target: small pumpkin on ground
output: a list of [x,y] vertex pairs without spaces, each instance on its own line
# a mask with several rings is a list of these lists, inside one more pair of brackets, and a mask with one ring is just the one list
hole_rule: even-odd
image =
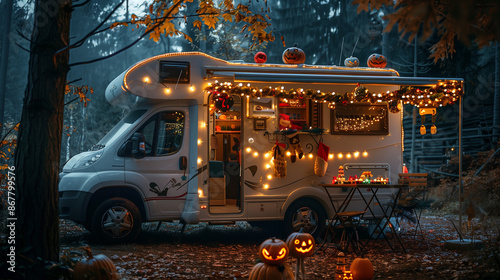
[[358,280],[372,280],[374,277],[374,271],[373,266],[370,260],[361,256],[362,257],[355,258],[350,266],[350,268],[352,275],[353,279]]
[[294,278],[293,272],[286,266],[282,266],[270,265],[263,263],[258,263],[252,269],[249,276],[249,280],[293,280]]
[[116,272],[116,268],[113,262],[106,256],[101,254],[99,255],[93,256],[89,246],[83,248],[87,254],[87,258],[81,261],[76,264],[73,270],[73,280],[86,280],[90,279],[103,280],[115,280],[119,278]]

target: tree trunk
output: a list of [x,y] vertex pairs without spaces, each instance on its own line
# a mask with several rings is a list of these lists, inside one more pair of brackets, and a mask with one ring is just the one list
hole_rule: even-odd
[[3,134],[4,120],[5,101],[6,93],[7,75],[9,52],[10,47],[9,44],[11,32],[11,24],[13,4],[13,0],[8,0],[3,3],[3,17],[4,21],[3,24],[2,47],[1,51],[0,80],[0,136]]
[[493,138],[493,145],[497,148],[498,137],[497,135],[500,131],[500,53],[498,41],[495,45],[495,73],[494,96],[494,107],[493,111],[494,115],[493,122],[493,134],[495,135]]
[[[64,95],[69,59],[69,52],[65,51],[56,55],[54,54],[68,45],[71,13],[71,0],[38,0],[35,4],[35,22],[31,39],[28,81],[24,101],[15,159],[16,175],[17,220],[16,253],[32,260],[38,257],[44,260],[56,261],[59,259],[58,178],[63,119]],[[27,268],[28,279],[42,279],[47,278],[32,270]],[[26,258],[19,258],[20,262]]]

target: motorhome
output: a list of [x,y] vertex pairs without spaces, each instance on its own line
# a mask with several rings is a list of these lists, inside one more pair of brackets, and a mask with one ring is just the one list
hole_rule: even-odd
[[[127,241],[137,237],[143,222],[162,221],[180,221],[186,224],[205,222],[216,224],[240,221],[254,222],[273,221],[282,224],[285,230],[291,232],[302,228],[316,236],[322,231],[346,196],[346,190],[341,188],[328,190],[321,185],[335,183],[353,183],[363,180],[385,184],[395,184],[402,169],[403,134],[401,104],[413,97],[391,98],[404,85],[430,87],[446,81],[432,78],[402,78],[395,70],[383,68],[325,66],[299,64],[280,64],[229,62],[196,52],[163,54],[146,59],[132,66],[113,80],[106,89],[105,96],[108,103],[130,111],[106,136],[89,151],[74,156],[64,167],[60,176],[59,191],[60,217],[80,223],[100,238],[112,241]],[[379,195],[385,204],[391,201],[393,191],[387,189]],[[350,207],[355,209],[360,197],[354,197]]]

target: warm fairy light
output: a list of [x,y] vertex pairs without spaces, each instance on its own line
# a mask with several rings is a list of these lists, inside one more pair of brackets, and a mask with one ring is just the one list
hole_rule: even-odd
[[343,154],[341,153],[339,153],[338,156],[339,159],[342,159],[343,158]]
[[269,189],[269,184],[265,184],[264,187],[264,189]]
[[267,179],[271,180],[273,176],[270,174],[268,176],[267,174]]
[[311,153],[307,155],[309,156],[308,157],[312,159],[313,158],[313,154]]
[[365,157],[369,156],[368,155],[368,154],[365,150],[363,153],[364,158]]
[[360,154],[357,150],[355,153],[354,151],[354,156],[355,158],[359,157],[359,153]]
[[268,158],[269,156],[269,152],[265,152],[267,153],[264,153],[264,158]]
[[270,169],[271,167],[271,165],[270,164],[266,164],[266,169]]
[[206,123],[205,122],[201,122],[201,124],[200,122],[201,128],[205,128],[206,127]]
[[289,151],[287,151],[286,154],[287,156],[291,156],[291,152]]
[[203,141],[200,139],[198,139],[198,145],[201,145]]
[[170,94],[171,92],[171,91],[170,87],[168,87],[164,89],[165,94]]
[[198,164],[201,164],[202,163],[202,159],[200,158],[198,158],[197,161]]
[[203,196],[203,191],[200,189],[198,189],[198,193],[199,197]]
[[143,80],[144,83],[149,83],[150,80],[149,77],[144,77]]
[[334,158],[334,154],[330,153],[329,155],[329,159],[333,159]]
[[194,85],[191,85],[189,88],[190,91],[193,92],[195,91],[195,89]]
[[256,157],[259,155],[257,151],[253,153],[253,156]]
[[349,152],[346,156],[347,159],[350,159],[351,158],[351,154]]
[[251,152],[251,148],[249,147],[247,147],[246,150],[247,153],[250,153]]

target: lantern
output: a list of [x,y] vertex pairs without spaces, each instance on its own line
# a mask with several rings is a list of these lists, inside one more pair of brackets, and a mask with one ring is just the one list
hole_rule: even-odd
[[313,237],[308,233],[299,232],[295,232],[290,234],[286,241],[286,243],[289,249],[289,254],[296,258],[301,258],[310,257],[314,252],[315,245],[315,241]]
[[350,57],[345,59],[344,64],[345,66],[350,67],[358,67],[359,65],[359,59],[355,57],[351,57],[353,56]]
[[425,125],[421,125],[420,130],[421,135],[425,135],[426,133],[426,129]]
[[372,280],[374,276],[374,272],[372,263],[369,259],[362,256],[354,259],[350,267],[352,274],[353,279],[360,280]]
[[282,265],[285,263],[289,253],[286,244],[281,239],[272,238],[264,241],[261,245],[259,249],[259,255],[262,262],[269,265]]
[[345,255],[343,252],[340,252],[337,257],[337,262],[335,274],[336,275],[335,278],[337,280],[343,280],[345,269],[346,264]]
[[287,48],[283,53],[282,58],[284,63],[289,64],[303,64],[305,61],[305,54],[303,50],[297,47],[297,42],[293,47]]
[[265,63],[267,60],[267,55],[263,52],[258,52],[254,57],[254,61],[257,63]]
[[370,67],[378,68],[382,68],[386,67],[387,63],[387,59],[382,55],[378,54],[374,54],[370,55],[367,61],[367,65]]
[[431,134],[436,134],[437,132],[437,127],[433,124],[430,129]]

